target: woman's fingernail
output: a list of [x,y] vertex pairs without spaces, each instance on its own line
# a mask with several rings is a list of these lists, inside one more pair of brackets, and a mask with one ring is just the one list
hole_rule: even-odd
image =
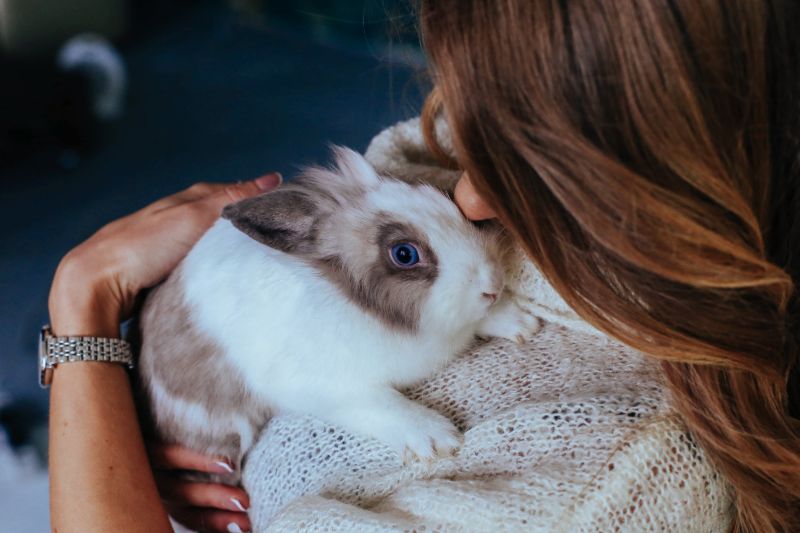
[[282,176],[279,172],[275,172],[258,178],[254,180],[255,183],[259,189],[264,190],[270,190],[278,186],[282,183]]
[[243,505],[239,499],[235,498],[230,498],[230,501],[235,508],[242,512],[246,512],[247,508]]
[[238,523],[232,522],[227,525],[227,531],[230,533],[246,533],[250,532],[250,530],[247,526],[244,530],[237,524]]
[[233,467],[229,464],[223,461],[215,461],[214,464],[215,465],[219,468],[221,472],[226,473],[234,473],[235,471]]

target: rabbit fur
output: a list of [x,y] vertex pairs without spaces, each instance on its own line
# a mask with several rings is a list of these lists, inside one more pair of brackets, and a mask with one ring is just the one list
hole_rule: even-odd
[[[516,338],[537,329],[536,319],[501,297],[503,281],[499,230],[480,229],[466,220],[446,194],[425,184],[410,184],[380,175],[355,151],[335,147],[336,168],[312,168],[279,189],[230,205],[165,282],[148,294],[140,318],[142,344],[139,365],[142,390],[154,427],[162,440],[230,458],[237,466],[273,412],[305,413],[382,441],[407,460],[451,453],[459,447],[460,434],[448,418],[408,399],[396,390],[429,376],[471,343],[476,335]],[[419,253],[419,263],[402,269],[391,258],[393,244],[412,243]]]

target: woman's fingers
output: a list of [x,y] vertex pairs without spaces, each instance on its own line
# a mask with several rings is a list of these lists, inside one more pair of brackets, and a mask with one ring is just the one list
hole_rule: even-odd
[[247,182],[232,184],[226,184],[220,189],[198,200],[211,203],[213,209],[220,211],[228,204],[269,191],[279,186],[282,181],[281,173],[272,173]]
[[168,444],[153,444],[148,446],[152,465],[155,469],[174,470],[188,470],[225,475],[233,473],[234,469],[227,459],[220,457],[208,456],[183,446]]
[[157,481],[162,498],[170,504],[186,507],[210,508],[241,513],[245,513],[249,507],[249,499],[244,489],[221,484],[186,481],[169,477],[163,477]]
[[222,188],[228,184],[200,182],[178,192],[160,199],[146,206],[139,213],[151,213],[155,212],[199,199],[222,189]]
[[250,522],[245,513],[235,513],[215,510],[213,509],[191,508],[182,508],[176,509],[168,508],[169,513],[176,521],[194,531],[203,532],[235,533],[250,532],[252,527]]
[[156,471],[156,481],[161,497],[165,501],[170,515],[180,523],[196,531],[228,532],[249,531],[251,527],[246,512],[249,506],[249,497],[243,489],[218,483],[188,481],[175,476],[172,471],[183,470],[221,474],[229,474],[234,471],[231,465],[224,458],[208,456],[179,445],[151,444],[149,448],[152,464]]

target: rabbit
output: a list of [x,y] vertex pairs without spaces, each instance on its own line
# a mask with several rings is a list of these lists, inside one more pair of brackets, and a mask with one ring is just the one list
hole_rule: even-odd
[[274,412],[308,414],[386,443],[407,461],[451,454],[460,446],[460,433],[448,418],[408,399],[397,390],[428,377],[479,336],[504,336],[513,339],[536,330],[537,320],[507,300],[498,301],[504,286],[497,231],[482,230],[465,219],[448,195],[425,184],[410,184],[377,174],[360,154],[345,148],[335,148],[335,169],[312,168],[277,190],[230,204],[165,282],[149,293],[140,316],[141,348],[138,367],[147,406],[161,440],[232,458],[237,470],[245,453]]

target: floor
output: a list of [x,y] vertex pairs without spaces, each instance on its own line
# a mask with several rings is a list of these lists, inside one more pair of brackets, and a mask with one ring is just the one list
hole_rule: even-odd
[[122,120],[107,131],[101,144],[93,153],[76,161],[56,151],[42,153],[0,171],[2,194],[0,253],[0,390],[0,406],[11,404],[24,428],[42,426],[48,396],[36,386],[35,339],[40,326],[47,321],[46,302],[50,279],[61,256],[106,222],[198,181],[232,181],[250,178],[275,169],[290,177],[299,165],[327,160],[327,143],[343,144],[363,151],[373,134],[398,120],[418,113],[423,76],[411,67],[388,61],[371,46],[321,46],[301,33],[269,21],[261,25],[244,24],[221,4],[210,3],[188,12],[123,50],[129,70],[130,84],[127,112]]

